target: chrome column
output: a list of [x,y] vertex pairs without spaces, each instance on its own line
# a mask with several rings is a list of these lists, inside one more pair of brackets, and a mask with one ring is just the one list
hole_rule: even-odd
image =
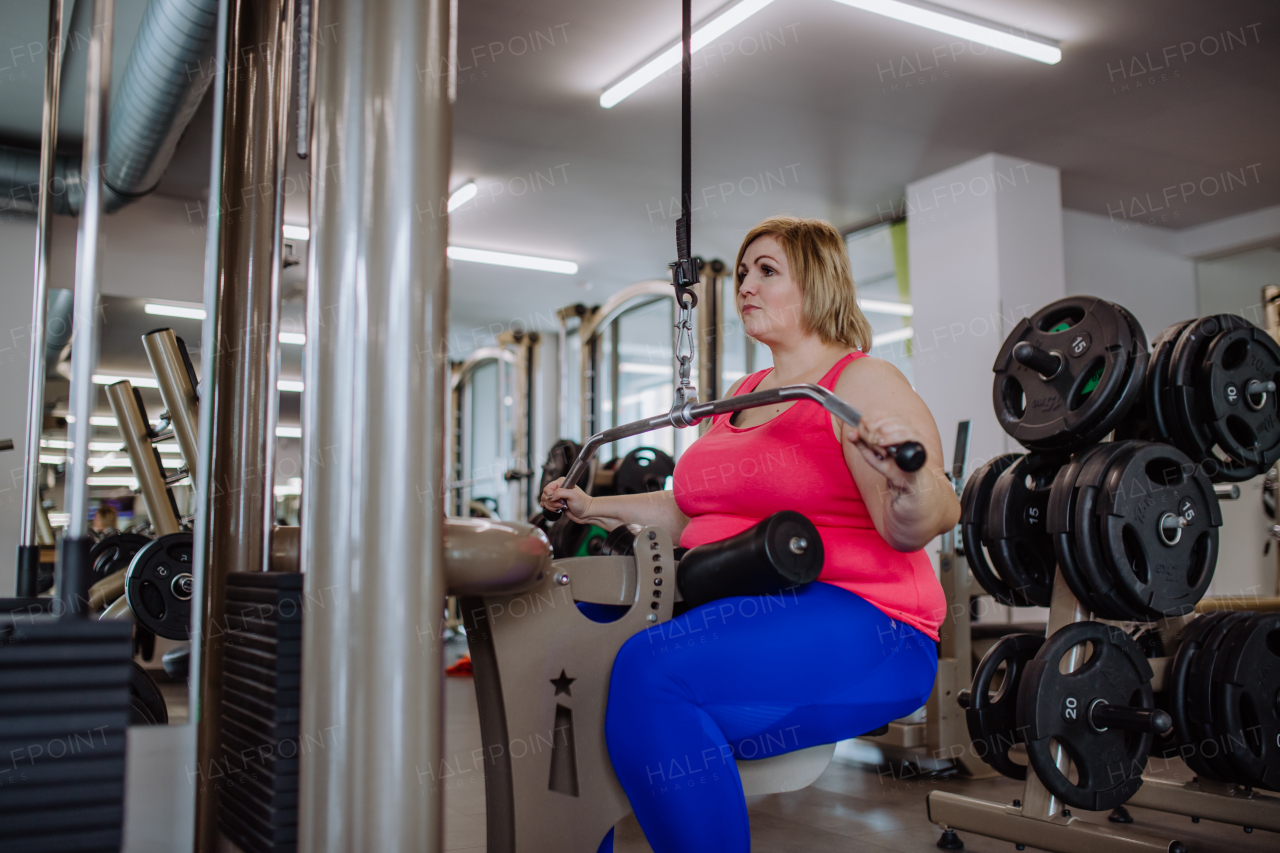
[[197,393],[187,369],[187,363],[177,337],[171,329],[160,329],[143,336],[143,344],[168,414],[168,418],[187,470],[192,479],[193,486],[197,483],[199,411]]
[[53,213],[51,189],[55,166],[61,72],[63,0],[51,0],[46,48],[39,193],[36,236],[34,293],[32,309],[28,396],[28,419],[26,435],[21,529],[17,571],[17,596],[35,596],[40,558],[39,523],[49,524],[40,507],[40,438],[43,424],[46,347],[47,286],[51,221]]
[[225,70],[216,65],[225,85],[219,116],[222,126],[220,171],[212,185],[210,224],[214,270],[206,269],[206,308],[210,319],[203,334],[202,433],[209,465],[197,477],[204,517],[199,537],[202,559],[200,615],[192,624],[202,631],[195,688],[198,701],[196,828],[196,850],[213,851],[217,843],[217,781],[209,778],[220,755],[222,648],[217,641],[225,602],[225,577],[228,572],[262,571],[269,563],[267,519],[273,498],[271,409],[276,391],[273,383],[275,343],[272,336],[281,218],[278,197],[288,127],[282,126],[290,93],[293,0],[229,0]]
[[86,193],[80,216],[77,244],[74,298],[74,341],[71,358],[70,412],[76,420],[69,428],[69,437],[74,445],[70,452],[72,463],[66,477],[66,504],[70,517],[60,554],[58,588],[66,612],[83,613],[91,567],[89,563],[88,504],[89,443],[92,433],[91,418],[99,393],[91,378],[97,362],[97,308],[100,280],[99,232],[103,210],[103,169],[110,82],[114,0],[95,0],[93,24],[88,52],[82,166]]
[[423,200],[446,197],[451,155],[449,84],[450,0],[324,0],[315,7],[326,44],[315,52],[317,89],[312,167],[313,181],[304,409],[303,565],[308,605],[303,630],[301,730],[325,744],[301,754],[298,849],[316,853],[438,851],[442,845],[440,791],[422,783],[441,758],[442,662],[437,637],[444,610],[442,422],[449,383],[443,348],[447,309],[446,232],[418,216]]

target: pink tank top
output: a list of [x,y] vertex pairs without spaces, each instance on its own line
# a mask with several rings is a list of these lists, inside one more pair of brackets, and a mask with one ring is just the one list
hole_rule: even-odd
[[[824,545],[825,561],[819,580],[854,592],[889,616],[936,638],[947,604],[925,551],[901,552],[894,549],[877,533],[833,431],[831,415],[815,401],[800,401],[766,423],[744,428],[732,426],[729,414],[716,416],[710,429],[682,454],[674,470],[673,487],[676,504],[689,519],[679,544],[687,548],[733,536],[778,511],[788,509],[802,513],[816,525]],[[832,390],[844,367],[865,353],[853,352],[840,359],[817,384]],[[772,368],[750,375],[737,391],[738,396],[752,391]]]

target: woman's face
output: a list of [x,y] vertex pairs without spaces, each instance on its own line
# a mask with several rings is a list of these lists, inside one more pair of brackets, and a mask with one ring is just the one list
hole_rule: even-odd
[[755,239],[748,246],[737,272],[737,306],[742,317],[746,334],[767,345],[803,335],[802,296],[799,285],[791,276],[788,260],[779,241],[773,235],[765,234]]

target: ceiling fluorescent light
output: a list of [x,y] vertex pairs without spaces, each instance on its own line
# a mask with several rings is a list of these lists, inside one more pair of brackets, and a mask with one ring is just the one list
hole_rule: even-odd
[[305,345],[306,337],[304,333],[284,332],[280,332],[278,338],[279,342],[283,344],[300,345]]
[[867,299],[858,300],[859,306],[864,313],[873,313],[888,314],[900,316],[912,316],[914,311],[913,306],[909,304]]
[[284,224],[282,227],[282,233],[285,238],[293,240],[300,240],[304,241],[309,240],[309,227],[303,226]]
[[92,378],[93,384],[104,385],[111,385],[123,381],[129,381],[132,386],[144,388],[158,388],[158,383],[156,379],[152,378],[140,377],[118,376],[98,374],[93,374]]
[[40,464],[51,464],[58,465],[62,464],[66,461],[67,457],[63,456],[40,454],[38,458]]
[[1009,27],[919,0],[836,0],[836,2],[956,37],[985,45],[1051,65],[1060,62],[1062,53],[1056,41],[1027,33],[1015,34]]
[[872,345],[874,347],[886,344],[894,343],[908,340],[914,336],[914,331],[912,327],[904,327],[904,328],[876,335],[873,336]]
[[[681,41],[677,39],[675,43],[604,91],[599,98],[600,106],[606,109],[611,108],[670,69],[680,64],[682,55]],[[773,0],[743,0],[711,19],[694,28],[691,38],[691,52],[697,51],[770,4]]]
[[297,380],[282,380],[277,381],[277,387],[279,391],[292,392],[302,392],[304,389],[304,382]]
[[451,195],[447,203],[447,212],[452,212],[457,208],[474,198],[478,193],[478,187],[474,181],[469,181],[453,193]]
[[153,315],[166,316],[202,320],[207,316],[204,307],[178,305],[148,302],[144,306],[145,313]]
[[302,434],[301,426],[277,426],[275,433],[277,437],[300,438]]
[[53,439],[41,439],[40,446],[44,448],[69,449],[74,447],[74,443],[67,440]]
[[446,253],[450,259],[518,268],[572,275],[578,273],[578,265],[574,262],[459,247],[449,246]]

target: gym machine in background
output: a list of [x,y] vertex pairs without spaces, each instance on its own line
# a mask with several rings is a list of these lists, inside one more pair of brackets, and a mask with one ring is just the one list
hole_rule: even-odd
[[446,506],[448,515],[527,519],[537,505],[532,460],[537,434],[538,397],[536,385],[539,369],[541,335],[537,332],[509,331],[499,334],[496,346],[477,349],[465,361],[451,365],[451,390],[447,415],[445,456],[449,467]]
[[[927,797],[928,816],[944,830],[939,847],[959,849],[958,829],[1061,853],[1185,850],[1174,833],[1129,830],[1126,803],[1164,812],[1280,832],[1280,799],[1259,790],[1280,790],[1280,643],[1280,614],[1245,610],[1196,615],[1216,570],[1220,520],[1219,491],[1238,494],[1233,483],[1260,475],[1280,459],[1280,430],[1275,381],[1280,372],[1280,348],[1271,337],[1235,315],[1216,315],[1176,324],[1158,335],[1149,353],[1144,332],[1127,310],[1094,297],[1073,297],[1050,304],[1014,328],[995,361],[994,407],[1002,427],[1032,452],[998,457],[972,473],[964,489],[962,525],[966,554],[980,584],[1002,604],[1050,606],[1046,633],[1012,633],[1000,639],[982,658],[969,689],[960,694],[975,755],[1006,776],[1026,782],[1023,796],[1008,806],[936,790]],[[1159,761],[1183,759],[1197,776],[1185,783],[1159,778]],[[1109,823],[1095,823],[1072,815],[1071,810],[1112,811]]]

